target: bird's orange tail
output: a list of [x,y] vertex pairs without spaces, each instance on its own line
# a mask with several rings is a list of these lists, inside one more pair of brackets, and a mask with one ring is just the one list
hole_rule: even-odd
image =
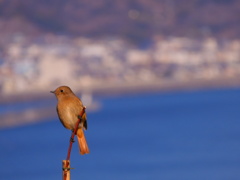
[[77,131],[77,135],[78,141],[79,146],[80,154],[85,155],[83,154],[88,154],[89,152],[89,150],[86,139],[84,135],[83,129],[81,128],[80,127]]

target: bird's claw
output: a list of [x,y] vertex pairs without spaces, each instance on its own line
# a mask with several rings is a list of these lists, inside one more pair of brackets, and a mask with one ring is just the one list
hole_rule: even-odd
[[73,142],[75,142],[73,138],[71,136],[70,141],[71,142],[75,143]]
[[82,122],[82,118],[79,114],[78,116],[78,120],[79,118],[80,122]]

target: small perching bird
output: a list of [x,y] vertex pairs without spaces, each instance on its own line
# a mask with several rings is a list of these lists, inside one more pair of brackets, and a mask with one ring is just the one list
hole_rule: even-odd
[[[74,129],[79,118],[79,115],[83,109],[83,104],[80,99],[76,96],[68,86],[59,86],[55,91],[51,91],[49,92],[54,93],[58,101],[57,106],[57,110],[58,116],[60,120],[64,127],[70,130],[74,131]],[[87,120],[86,113],[84,113],[82,117],[79,125],[77,131],[77,137],[79,145],[80,153],[80,154],[84,155],[89,153],[89,149],[87,143],[84,133],[83,129],[87,131]]]

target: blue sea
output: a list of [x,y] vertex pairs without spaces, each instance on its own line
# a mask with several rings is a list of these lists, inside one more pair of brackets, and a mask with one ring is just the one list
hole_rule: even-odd
[[[78,153],[78,145],[74,142],[71,157],[71,180],[90,180],[240,180],[240,88],[222,89],[157,93],[98,96],[94,98],[101,104],[101,110],[88,113],[88,129],[85,134],[90,148],[90,154],[82,156]],[[0,158],[1,162],[0,175],[0,180],[56,180],[62,178],[62,160],[66,159],[67,151],[71,132],[62,127],[57,117],[37,123],[2,129],[0,131]],[[54,96],[51,103],[56,103]],[[28,105],[33,107],[33,101]]]

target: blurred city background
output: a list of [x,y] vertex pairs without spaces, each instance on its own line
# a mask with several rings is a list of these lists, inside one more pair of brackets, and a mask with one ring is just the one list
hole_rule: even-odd
[[153,91],[188,88],[199,88],[233,86],[239,86],[240,64],[240,18],[239,14],[240,2],[236,0],[186,0],[182,1],[170,0],[163,0],[135,1],[123,0],[111,1],[107,0],[95,1],[68,1],[62,0],[40,1],[30,1],[0,0],[0,31],[1,35],[0,44],[0,102],[16,101],[49,96],[48,92],[60,85],[68,85],[78,92],[86,94],[88,100],[93,93]]
[[[13,158],[0,171],[0,179],[54,179],[61,178],[57,167],[64,156],[69,133],[59,124],[55,108],[56,98],[48,92],[62,85],[69,85],[83,101],[89,114],[89,131],[86,135],[94,154],[82,159],[76,155],[82,169],[82,162],[87,163],[86,172],[76,173],[75,178],[82,177],[88,179],[143,179],[239,179],[240,153],[239,109],[240,101],[240,0],[232,0],[99,0],[95,1],[77,0],[66,1],[62,0],[0,0],[0,129],[1,159],[7,161],[9,156]],[[22,165],[30,169],[31,173],[27,174],[24,167],[14,162],[15,158],[22,162],[23,156],[28,164]],[[45,158],[52,158],[53,167],[44,166]],[[34,157],[36,152],[40,156],[34,160],[28,157]],[[42,146],[50,148],[41,151]],[[88,169],[94,169],[95,175]],[[56,141],[56,145],[48,145]],[[36,138],[40,143],[33,142]],[[42,169],[47,174],[41,174]]]

